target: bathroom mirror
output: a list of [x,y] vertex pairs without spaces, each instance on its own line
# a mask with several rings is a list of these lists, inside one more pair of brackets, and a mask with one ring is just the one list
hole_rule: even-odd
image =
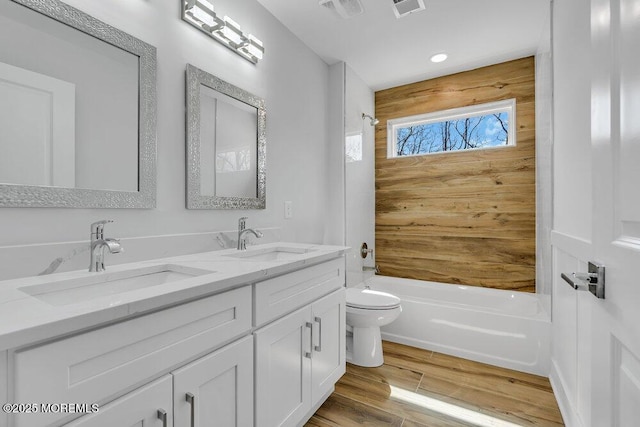
[[58,0],[12,0],[0,2],[0,39],[11,42],[0,43],[0,207],[132,208],[155,208],[156,188],[156,48],[145,43]]
[[186,90],[187,126],[186,130],[187,152],[187,182],[186,203],[188,209],[264,209],[266,204],[266,113],[264,100],[189,64],[186,71]]

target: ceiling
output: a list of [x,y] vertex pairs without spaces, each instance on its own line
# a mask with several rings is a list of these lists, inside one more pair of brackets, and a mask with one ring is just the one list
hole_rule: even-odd
[[[328,64],[345,61],[374,91],[489,65],[534,54],[543,37],[544,30],[549,28],[549,0],[425,0],[426,9],[398,19],[393,12],[393,0],[361,0],[365,12],[345,20],[330,10],[319,5],[317,0],[257,0]],[[430,62],[431,55],[445,51],[449,58],[444,62],[437,64]]]

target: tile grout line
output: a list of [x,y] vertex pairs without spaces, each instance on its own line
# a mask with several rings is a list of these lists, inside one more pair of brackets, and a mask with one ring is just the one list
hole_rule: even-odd
[[425,376],[425,375],[423,372],[419,381],[414,391],[415,392],[417,392],[420,388],[420,386]]

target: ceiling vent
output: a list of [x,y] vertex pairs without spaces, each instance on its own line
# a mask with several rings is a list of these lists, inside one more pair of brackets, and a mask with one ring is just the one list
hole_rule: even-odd
[[319,5],[323,6],[331,10],[336,13],[341,17],[345,19],[364,13],[364,9],[360,0],[320,0]]
[[415,12],[425,9],[424,0],[393,0],[394,5],[393,9],[395,14],[397,18],[403,17]]

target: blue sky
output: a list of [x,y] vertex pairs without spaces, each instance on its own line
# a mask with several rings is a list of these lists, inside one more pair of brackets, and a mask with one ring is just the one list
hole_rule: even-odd
[[[447,151],[501,146],[507,144],[507,135],[504,131],[499,119],[492,114],[487,115],[475,116],[461,119],[437,122],[398,129],[397,134],[397,147],[398,155],[411,155]],[[508,113],[502,112],[496,115],[504,122],[504,127],[508,129]],[[445,150],[445,141],[447,145]]]

